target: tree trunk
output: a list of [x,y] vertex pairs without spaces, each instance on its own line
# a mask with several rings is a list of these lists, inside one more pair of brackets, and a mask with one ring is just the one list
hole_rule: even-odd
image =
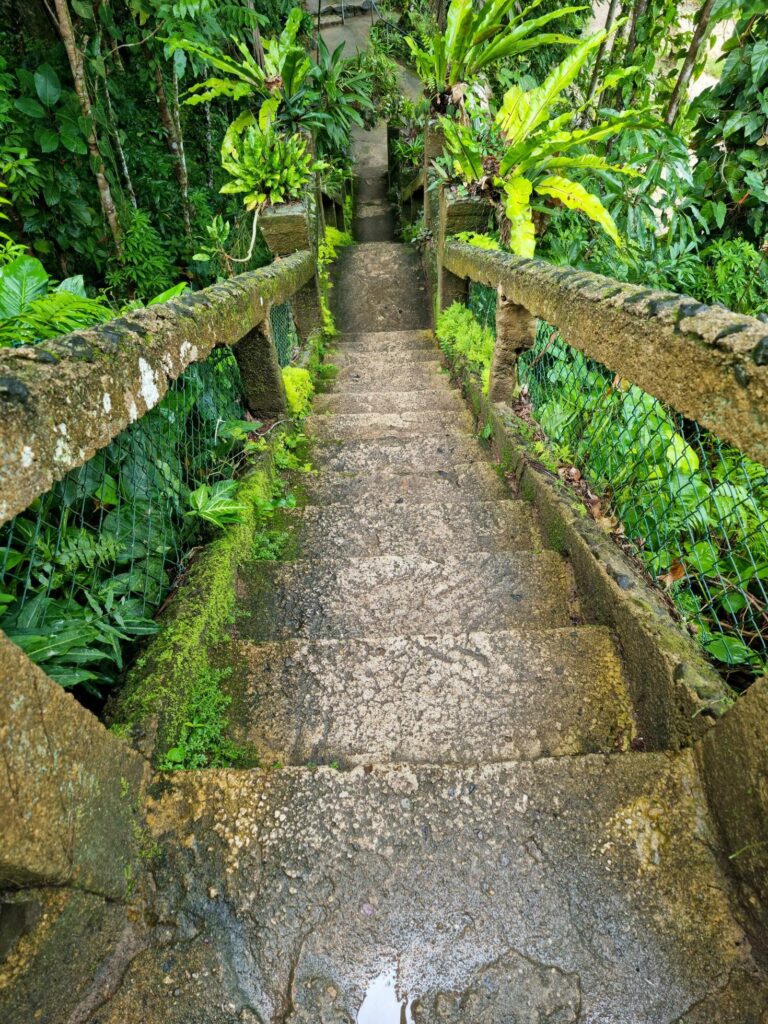
[[[610,36],[607,36],[600,45],[596,54],[594,68],[586,99],[587,103],[591,102],[597,91],[601,64],[607,48]],[[609,31],[613,25],[619,4],[619,0],[611,0],[606,18],[605,29]]]
[[626,59],[627,63],[631,63],[631,58],[637,43],[637,30],[640,19],[644,16],[648,8],[649,0],[636,0],[634,7],[628,35],[626,51]]
[[[111,129],[120,168],[124,181],[126,190],[133,208],[137,209],[137,201],[126,156],[120,139],[119,130],[114,114],[109,93],[108,80],[104,80],[104,91]],[[106,73],[106,63],[105,65],[105,75]]]
[[[264,69],[265,63],[265,58],[258,24],[254,24],[253,31],[252,47],[253,51],[253,56],[260,68]],[[246,0],[246,5],[251,12],[255,12],[254,0]]]
[[156,94],[165,135],[167,147],[174,160],[175,172],[181,195],[182,211],[186,235],[191,235],[191,227],[188,200],[188,179],[182,144],[178,135],[175,121],[168,103],[161,67],[157,62],[154,72],[156,85]]
[[213,157],[212,128],[210,103],[204,103],[205,132],[204,136],[206,160],[207,178],[207,183],[210,190],[214,190]]
[[95,125],[92,115],[91,102],[85,76],[83,55],[76,42],[72,21],[67,0],[54,0],[56,13],[57,27],[66,51],[82,115],[88,124],[88,134],[86,140],[92,168],[95,176],[102,209],[110,229],[118,258],[123,259],[122,236],[118,218],[102,155],[99,148]]
[[676,120],[690,81],[699,51],[709,28],[715,0],[705,0],[699,12],[698,20],[689,49],[685,58],[665,115],[665,121],[669,126],[673,126]]

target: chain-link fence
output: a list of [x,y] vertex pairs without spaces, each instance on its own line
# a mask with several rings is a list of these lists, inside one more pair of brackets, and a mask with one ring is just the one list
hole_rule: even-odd
[[[576,467],[599,504],[602,521],[641,561],[649,573],[668,593],[705,650],[738,683],[768,668],[768,470],[632,384],[565,343],[554,328],[540,321],[535,346],[520,359],[519,378],[532,415],[550,443],[560,464]],[[483,326],[495,326],[496,293],[491,289],[473,284],[468,304]]]
[[290,301],[287,301],[271,309],[271,328],[280,366],[285,367],[295,358],[301,346],[300,340],[293,319]]
[[121,672],[126,644],[157,629],[151,618],[163,602],[192,547],[202,536],[206,511],[200,487],[233,477],[246,429],[239,371],[231,349],[219,348],[206,360],[190,366],[171,386],[160,404],[130,426],[85,464],[74,470],[0,530],[0,627],[59,683],[97,695]]

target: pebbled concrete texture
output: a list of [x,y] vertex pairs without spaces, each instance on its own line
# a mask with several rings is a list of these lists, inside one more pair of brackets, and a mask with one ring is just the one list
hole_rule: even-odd
[[[430,304],[417,250],[413,247],[386,241],[373,241],[345,248],[334,268],[333,280],[338,283],[332,294],[332,311],[345,331],[406,330],[431,327]],[[339,286],[338,282],[348,281],[353,278],[357,281],[357,288]]]
[[390,554],[400,555],[423,554],[437,561],[456,552],[527,550],[543,547],[529,508],[524,503],[504,499],[497,501],[478,501],[435,503],[372,503],[311,506],[287,511],[281,521],[294,532],[295,548],[306,556],[312,553],[326,557],[360,557]]
[[472,428],[472,418],[466,410],[447,413],[439,410],[427,410],[422,411],[377,413],[312,415],[307,418],[306,427],[308,435],[322,439],[372,439],[390,437],[412,437],[422,433],[428,434],[440,429],[454,429],[458,426],[468,430]]
[[436,391],[453,389],[446,372],[441,374],[442,365],[436,357],[431,360],[424,360],[401,365],[395,360],[378,359],[367,366],[359,364],[341,366],[335,378],[336,389],[346,391],[405,390]]
[[328,470],[344,473],[426,473],[451,470],[458,465],[487,461],[487,453],[478,441],[454,426],[441,432],[412,438],[389,438],[365,441],[330,439],[313,445],[312,462],[319,471]]
[[519,623],[555,626],[570,625],[577,611],[571,603],[572,586],[566,562],[554,552],[482,552],[464,555],[450,555],[437,562],[419,555],[307,560],[281,564],[254,562],[242,570],[240,582],[240,608],[249,615],[237,629],[253,640],[272,640],[292,638],[336,638],[508,628]]
[[238,740],[254,742],[265,764],[277,760],[294,764],[339,762],[345,765],[393,761],[460,764],[627,750],[633,735],[632,716],[622,676],[620,660],[607,631],[592,627],[575,629],[525,630],[349,640],[239,645],[244,676],[246,720],[237,727]]
[[[151,815],[152,827],[168,852],[159,880],[169,943],[136,959],[115,999],[98,1016],[99,1024],[261,1022],[353,1024],[374,978],[393,971],[401,1004],[408,1002],[413,1021],[494,1024],[704,1024],[764,1024],[768,992],[756,973],[746,935],[729,908],[729,888],[711,851],[713,840],[690,753],[550,758],[531,763],[455,766],[360,766],[347,773],[325,768],[188,774],[164,788]],[[397,1024],[405,1017],[394,1013],[368,1019]]]
[[336,340],[335,348],[342,352],[359,352],[368,351],[372,353],[399,352],[406,350],[415,350],[430,351],[437,355],[438,347],[431,330],[418,330],[414,331],[345,332]]
[[412,412],[428,410],[444,411],[462,415],[464,411],[461,397],[457,391],[444,390],[432,391],[397,391],[384,390],[368,392],[338,392],[318,395],[313,402],[314,413],[358,414],[362,413],[369,414]]
[[470,502],[509,499],[509,492],[488,464],[479,461],[466,464],[457,464],[450,469],[437,469],[431,472],[400,472],[384,471],[380,473],[329,471],[302,481],[308,502],[312,504],[329,504],[334,503],[357,504],[370,500],[390,504],[419,504],[439,502]]

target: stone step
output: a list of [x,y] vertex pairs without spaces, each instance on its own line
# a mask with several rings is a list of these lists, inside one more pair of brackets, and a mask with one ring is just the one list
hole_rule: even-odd
[[472,462],[489,462],[488,452],[477,439],[456,428],[449,428],[438,434],[425,435],[415,439],[388,438],[371,441],[331,440],[314,443],[312,449],[312,464],[321,472],[326,469],[341,473],[352,474],[413,473],[433,474],[440,471],[452,470]]
[[334,380],[334,389],[344,391],[366,391],[387,389],[402,390],[449,390],[452,386],[447,372],[434,354],[432,359],[410,362],[403,365],[394,360],[374,360],[363,362],[354,361],[350,366],[349,361],[341,360],[347,365],[340,365]]
[[394,241],[396,220],[394,209],[389,202],[382,198],[372,198],[362,202],[358,195],[358,202],[355,207],[352,230],[355,240],[361,243],[387,241]]
[[340,763],[346,766],[393,761],[413,763],[472,763],[627,750],[634,733],[631,712],[617,653],[608,632],[596,626],[565,629],[321,641],[292,641],[274,644],[241,644],[234,664],[243,663],[234,687],[244,695],[244,712],[235,731],[236,741],[253,743],[263,763]]
[[301,1024],[360,1021],[393,1024],[407,1017],[422,1024],[762,1024],[768,993],[750,949],[749,938],[730,906],[732,891],[720,865],[693,754],[630,753],[468,766],[362,765],[348,772],[327,767],[178,773],[163,782],[150,817],[156,839],[167,852],[163,877],[184,879],[164,896],[176,899],[160,944],[134,959],[115,999],[97,1012],[100,1024],[256,1021]]
[[305,557],[356,557],[421,554],[437,561],[454,554],[480,551],[539,550],[542,544],[531,506],[525,502],[509,499],[484,502],[476,501],[422,504],[371,501],[361,504],[310,505],[285,511],[280,520],[292,533],[290,549]]
[[387,369],[391,371],[394,363],[400,369],[415,363],[437,364],[429,368],[439,373],[444,369],[439,357],[439,351],[433,343],[422,347],[409,347],[383,352],[353,345],[338,346],[328,354],[328,360],[340,368],[358,369],[362,374],[369,370],[377,377],[385,377]]
[[400,473],[383,470],[377,470],[348,473],[327,471],[307,477],[303,475],[296,482],[296,487],[302,491],[308,504],[321,506],[332,504],[354,505],[374,502],[387,511],[400,504],[409,505],[431,503],[470,503],[508,499],[511,493],[488,462],[477,461],[472,463],[458,464],[449,469],[430,472]]
[[360,352],[369,351],[374,353],[399,352],[405,349],[425,350],[433,352],[433,359],[438,357],[438,347],[431,330],[418,330],[416,331],[387,331],[354,333],[345,331],[334,343],[335,347],[342,352],[349,350]]
[[459,428],[469,432],[473,429],[473,420],[466,408],[450,412],[425,410],[396,413],[322,414],[309,416],[306,421],[306,431],[309,436],[322,440],[360,440],[384,438],[412,438],[432,434],[441,429]]
[[355,178],[356,200],[358,204],[372,202],[382,202],[386,201],[388,186],[386,164],[380,164],[378,156],[375,161],[364,168],[362,173],[358,173]]
[[397,330],[426,328],[431,326],[430,304],[418,252],[415,247],[400,243],[379,241],[359,244],[345,248],[334,266],[333,275],[336,286],[332,293],[332,308],[337,321],[347,331]]
[[305,560],[284,563],[252,562],[242,568],[240,577],[241,607],[247,610],[236,626],[240,638],[254,640],[319,639],[507,629],[522,624],[543,627],[572,625],[572,583],[566,562],[553,551],[451,555],[437,561],[419,555]]
[[315,396],[312,407],[315,414],[394,414],[430,410],[449,412],[462,417],[466,411],[466,407],[458,390],[449,390],[395,391],[383,390],[367,392],[343,392],[335,391]]

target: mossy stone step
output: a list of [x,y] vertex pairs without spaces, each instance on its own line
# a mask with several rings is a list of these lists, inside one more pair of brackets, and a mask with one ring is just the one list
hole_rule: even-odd
[[315,476],[300,476],[295,482],[309,505],[378,503],[384,511],[400,505],[449,502],[464,503],[502,500],[510,497],[510,492],[488,462],[478,461],[465,464],[459,463],[450,469],[407,473],[390,472],[385,468],[346,473],[327,470]]
[[465,408],[450,412],[426,410],[397,413],[324,414],[308,416],[306,423],[307,434],[321,440],[345,439],[356,440],[387,438],[411,438],[433,434],[441,429],[459,427],[468,432],[472,430],[474,420]]
[[365,764],[392,761],[415,763],[472,763],[627,750],[633,736],[633,724],[619,658],[607,631],[598,627],[321,641],[291,641],[273,644],[240,644],[239,657],[245,714],[236,729],[236,739],[254,744],[264,762]]
[[300,557],[362,557],[389,554],[399,555],[422,554],[436,560],[466,552],[540,549],[542,545],[531,507],[520,500],[475,501],[440,503],[385,503],[374,499],[364,503],[351,504],[313,505],[286,511],[282,520],[293,533],[291,548]]
[[558,554],[548,552],[478,553],[449,556],[437,561],[420,555],[304,560],[283,563],[251,562],[241,569],[239,587],[241,609],[249,613],[237,623],[238,637],[255,641],[297,638],[318,639],[504,629],[523,624],[541,627],[554,627],[572,624],[571,579],[567,565]]
[[[152,826],[167,852],[163,875],[166,918],[184,922],[165,944],[133,960],[117,998],[97,1012],[100,1023],[223,1024],[232,1020],[312,1024],[354,1021],[375,979],[396,978],[396,991],[417,1024],[556,1024],[761,1024],[768,998],[743,927],[729,906],[730,887],[714,852],[717,847],[691,750],[674,754],[628,753],[466,766],[361,765],[348,772],[327,767],[179,773],[166,782],[152,809]],[[370,1017],[385,1024],[399,1020],[397,1004],[391,1016]]]
[[371,372],[378,376],[384,376],[387,369],[403,367],[413,363],[424,363],[437,364],[435,368],[439,373],[443,368],[439,360],[440,352],[435,344],[405,347],[383,351],[370,348],[361,348],[354,344],[338,345],[328,353],[327,360],[340,368],[347,367]]
[[313,413],[318,414],[341,414],[382,413],[387,414],[431,410],[450,412],[463,417],[466,411],[466,407],[458,391],[442,390],[403,391],[339,392],[317,395],[313,403]]

